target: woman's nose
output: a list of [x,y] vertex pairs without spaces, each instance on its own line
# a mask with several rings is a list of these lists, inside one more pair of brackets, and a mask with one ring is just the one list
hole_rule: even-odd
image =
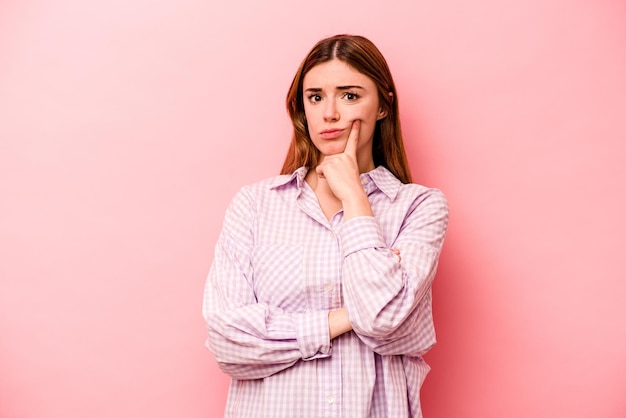
[[332,100],[327,100],[325,104],[324,112],[323,116],[325,121],[334,121],[339,120],[339,115],[335,102]]

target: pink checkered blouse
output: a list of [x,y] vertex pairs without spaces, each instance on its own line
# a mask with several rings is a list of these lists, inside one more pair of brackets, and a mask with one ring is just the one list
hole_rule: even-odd
[[[447,227],[448,215],[447,203],[441,191],[414,184],[403,184],[382,166],[360,176],[375,217],[357,217],[344,223],[341,210],[330,221],[324,216],[313,191],[304,180],[307,168],[300,168],[291,175],[282,175],[242,188],[228,208],[204,291],[203,313],[209,332],[207,347],[214,354],[221,369],[232,377],[225,417],[305,418],[309,417],[380,418],[421,417],[419,390],[430,368],[421,357],[435,342],[431,304],[431,286]],[[329,340],[328,311],[346,306],[353,330],[334,339]],[[400,250],[401,260],[392,250]]]

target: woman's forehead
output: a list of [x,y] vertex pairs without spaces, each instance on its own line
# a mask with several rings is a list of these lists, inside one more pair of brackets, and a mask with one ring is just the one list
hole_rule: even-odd
[[306,74],[303,81],[303,89],[325,87],[358,85],[364,88],[370,87],[375,83],[367,76],[341,60],[333,59],[333,60],[318,64],[310,69]]

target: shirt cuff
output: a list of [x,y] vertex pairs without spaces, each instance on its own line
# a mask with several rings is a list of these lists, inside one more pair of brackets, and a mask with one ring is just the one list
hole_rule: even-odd
[[381,231],[377,221],[374,217],[368,216],[364,216],[354,218],[344,223],[338,232],[342,246],[343,256],[345,257],[357,251],[368,248],[384,248],[386,245]]
[[328,311],[316,311],[299,314],[294,314],[294,319],[296,327],[297,337],[299,347],[303,360],[312,360],[318,358],[322,358],[330,356],[331,352],[331,347],[328,320]]

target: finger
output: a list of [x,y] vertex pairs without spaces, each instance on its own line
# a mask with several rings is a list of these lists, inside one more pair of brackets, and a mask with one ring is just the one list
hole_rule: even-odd
[[358,120],[353,121],[350,133],[348,137],[344,153],[352,157],[356,160],[358,143],[359,142],[360,128],[361,122],[362,121]]
[[401,257],[400,250],[395,248],[393,248],[391,249],[392,253],[393,253],[398,257],[398,261],[401,261]]
[[323,166],[319,165],[315,168],[315,170],[319,178],[324,178]]

